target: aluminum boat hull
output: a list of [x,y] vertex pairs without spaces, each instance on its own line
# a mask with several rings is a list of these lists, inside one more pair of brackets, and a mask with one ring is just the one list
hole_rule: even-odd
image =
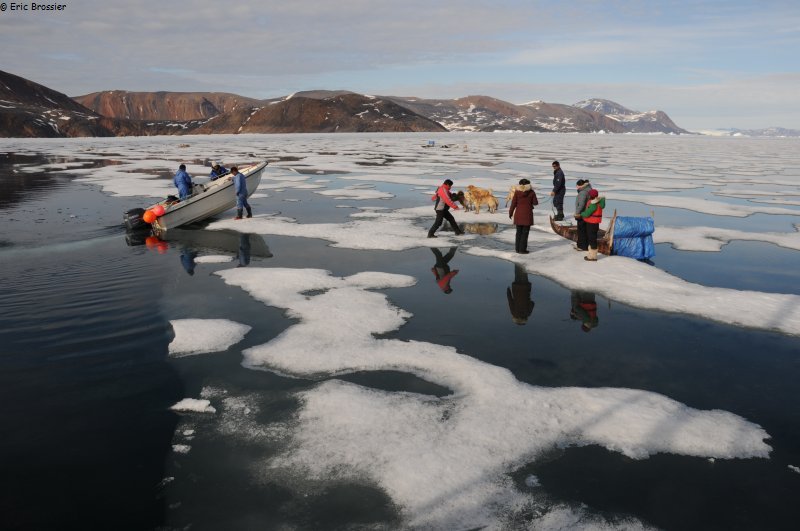
[[[171,204],[165,201],[152,205],[147,209],[151,209],[159,204],[165,207],[165,213],[152,223],[153,230],[157,232],[165,232],[171,229],[198,222],[233,208],[236,204],[236,195],[232,176],[228,175],[204,185],[196,185],[197,192],[185,200]],[[258,188],[264,171],[268,163],[262,162],[255,165],[240,169],[240,173],[245,175],[248,198]]]

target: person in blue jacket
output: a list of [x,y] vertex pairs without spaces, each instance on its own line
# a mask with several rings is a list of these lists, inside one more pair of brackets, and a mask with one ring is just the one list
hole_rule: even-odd
[[247,212],[247,218],[252,218],[252,210],[247,200],[248,195],[247,190],[246,179],[244,175],[238,172],[238,168],[234,166],[229,170],[233,177],[234,184],[237,201],[237,214],[234,219],[238,220],[242,219],[243,207]]
[[192,178],[186,171],[186,165],[181,164],[178,171],[175,175],[173,181],[179,192],[179,197],[182,201],[191,196],[193,187]]
[[557,221],[561,221],[564,219],[563,208],[563,204],[566,191],[565,175],[558,161],[553,161],[552,165],[553,171],[553,190],[549,193],[553,198],[553,205],[556,209],[557,213],[553,220]]
[[213,181],[226,174],[230,171],[228,169],[222,166],[217,162],[212,162],[212,169],[210,173],[210,180]]

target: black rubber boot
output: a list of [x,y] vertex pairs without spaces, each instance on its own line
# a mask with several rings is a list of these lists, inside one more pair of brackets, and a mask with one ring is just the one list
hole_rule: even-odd
[[250,206],[246,207],[247,213],[247,218],[252,218],[252,210]]
[[243,209],[239,208],[238,210],[237,208],[237,214],[234,219],[237,220],[243,219],[242,218],[242,213]]
[[563,210],[558,210],[558,211],[555,217],[554,218],[555,221],[562,221],[564,218]]

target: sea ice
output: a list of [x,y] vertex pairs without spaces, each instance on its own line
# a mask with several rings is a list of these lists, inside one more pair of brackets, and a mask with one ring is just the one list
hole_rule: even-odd
[[210,400],[186,398],[170,407],[171,410],[178,412],[214,413],[216,412],[216,409],[210,405]]
[[630,389],[542,388],[518,382],[510,371],[482,362],[446,346],[423,342],[378,339],[374,336],[400,327],[411,315],[391,305],[382,294],[370,290],[411,285],[415,279],[402,275],[368,272],[340,278],[316,269],[253,268],[218,271],[227,284],[242,288],[267,305],[285,308],[288,317],[299,320],[270,342],[244,351],[244,365],[291,375],[320,378],[363,370],[405,371],[454,391],[445,398],[373,390],[333,379],[298,394],[302,404],[291,438],[290,449],[268,463],[270,468],[287,469],[319,481],[369,479],[380,485],[401,508],[410,526],[456,527],[497,524],[499,508],[513,512],[531,501],[527,494],[516,491],[507,474],[553,447],[596,444],[639,460],[660,452],[719,458],[768,457],[771,448],[763,441],[770,436],[761,428],[730,412],[697,410],[655,393]]
[[251,328],[250,326],[223,319],[182,319],[171,321],[175,336],[169,347],[169,354],[173,357],[179,357],[227,350],[231,346],[241,341]]

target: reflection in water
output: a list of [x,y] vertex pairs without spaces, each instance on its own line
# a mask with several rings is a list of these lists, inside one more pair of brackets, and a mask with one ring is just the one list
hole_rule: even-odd
[[597,305],[595,299],[595,293],[575,290],[571,292],[571,307],[570,316],[572,320],[582,320],[581,328],[584,332],[588,332],[599,325],[599,320],[597,314]]
[[468,233],[482,235],[488,235],[496,233],[498,229],[498,223],[465,223],[463,226],[463,230]]
[[532,313],[535,304],[531,298],[531,293],[532,287],[525,268],[515,263],[515,276],[512,284],[506,291],[509,308],[513,322],[519,325],[524,325]]
[[450,247],[450,248],[447,254],[443,256],[441,252],[438,248],[433,248],[431,249],[436,258],[436,262],[434,266],[431,270],[435,275],[436,281],[442,291],[446,294],[450,294],[453,290],[450,283],[453,278],[460,270],[451,270],[449,263],[456,253],[457,247]]
[[212,250],[225,252],[238,256],[243,253],[242,249],[247,248],[247,263],[249,263],[250,255],[263,258],[269,258],[273,256],[263,238],[256,234],[246,234],[231,230],[213,230],[182,228],[177,228],[165,232],[162,237],[166,241],[178,243],[186,247],[198,250]]
[[184,268],[189,275],[194,275],[194,270],[196,265],[195,260],[198,253],[190,249],[183,249],[180,256],[181,263]]
[[162,239],[149,233],[131,232],[126,233],[126,243],[130,246],[146,245],[148,249],[154,250],[162,254],[166,253],[172,243],[180,247],[180,260],[184,269],[189,275],[193,275],[196,267],[196,258],[204,251],[220,251],[236,255],[238,263],[236,267],[245,267],[250,264],[252,255],[262,258],[269,258],[273,256],[266,243],[260,235],[230,231],[211,231],[191,229],[174,229],[162,235]]
[[238,256],[239,265],[236,267],[245,267],[250,264],[251,253],[250,234],[242,233],[240,237]]

